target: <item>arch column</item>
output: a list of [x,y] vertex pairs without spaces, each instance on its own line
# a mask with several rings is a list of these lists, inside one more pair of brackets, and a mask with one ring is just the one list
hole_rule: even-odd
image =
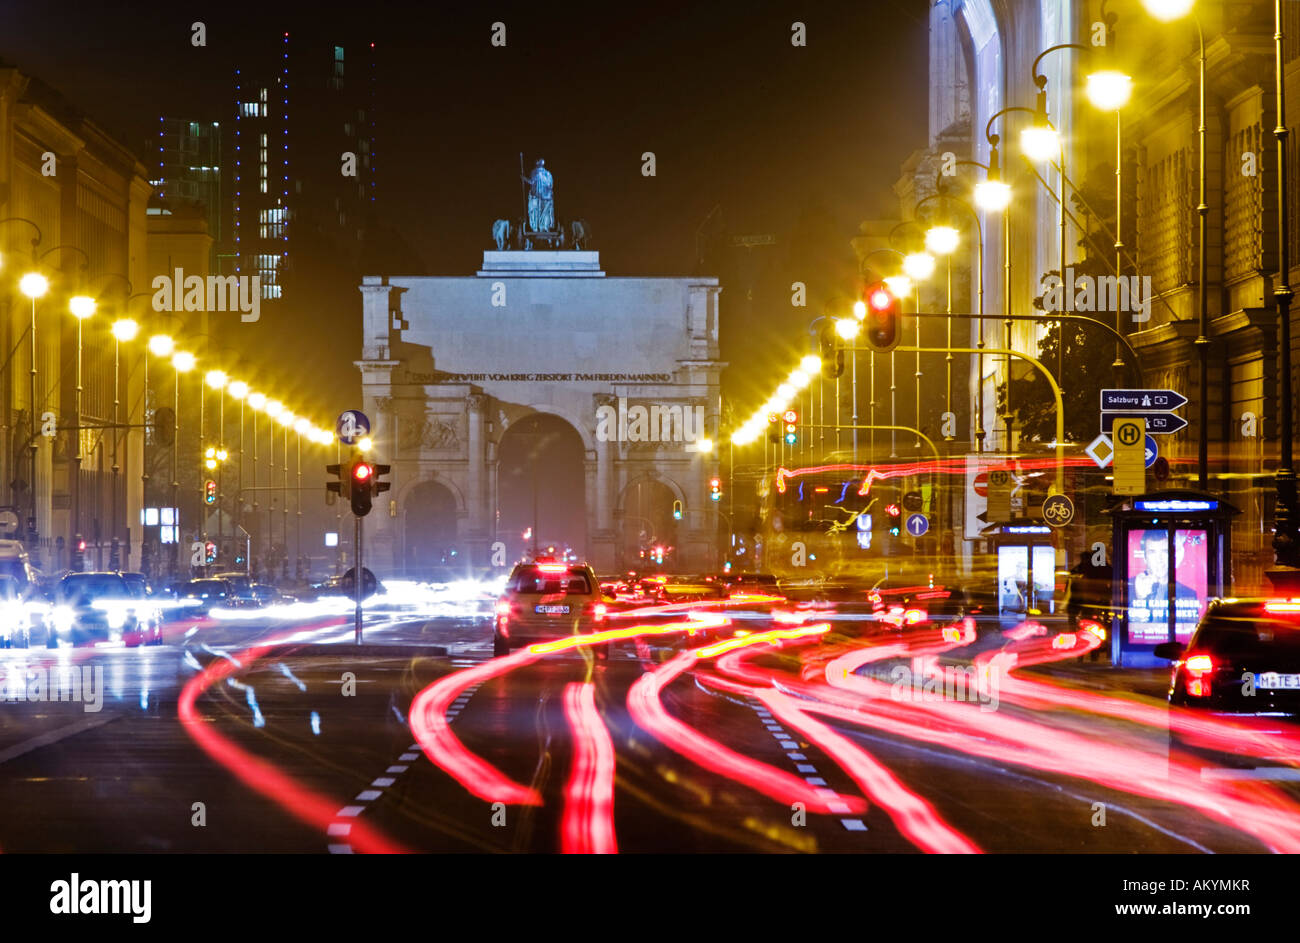
[[[607,572],[615,569],[618,565],[616,545],[617,537],[614,525],[614,480],[617,443],[607,438],[598,438],[595,444],[594,457],[594,501],[587,506],[595,508],[592,520],[594,525],[589,536],[593,564],[598,570]],[[604,405],[617,409],[617,397],[607,394],[597,394],[595,398],[597,410]]]

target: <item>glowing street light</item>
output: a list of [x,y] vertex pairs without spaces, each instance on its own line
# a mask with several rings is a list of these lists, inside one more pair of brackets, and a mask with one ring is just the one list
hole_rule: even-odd
[[111,327],[111,331],[115,339],[120,342],[128,342],[134,339],[137,335],[139,330],[139,323],[129,318],[127,319],[120,319],[114,322]]
[[94,298],[82,295],[72,297],[69,301],[69,311],[79,320],[84,320],[94,315],[97,306]]
[[860,325],[857,320],[848,318],[840,318],[835,323],[835,329],[838,336],[845,340],[850,340],[857,336],[860,330]]
[[821,361],[820,357],[814,354],[808,354],[803,357],[800,362],[800,369],[812,375],[821,369]]
[[174,340],[170,336],[163,334],[158,334],[150,337],[148,341],[148,348],[150,352],[159,357],[168,357],[174,352]]
[[912,279],[906,275],[895,275],[886,277],[882,280],[891,293],[896,297],[901,298],[909,295],[913,286]]
[[915,281],[922,281],[930,277],[933,273],[936,265],[936,261],[933,256],[925,252],[917,252],[905,256],[902,266],[905,274]]
[[947,255],[955,251],[959,242],[959,232],[951,226],[941,225],[932,227],[925,233],[925,244],[928,251],[936,255]]
[[974,190],[975,202],[983,209],[992,212],[1000,212],[1006,209],[1011,199],[1011,187],[1003,181],[990,179],[976,183]]
[[38,273],[27,273],[20,278],[19,286],[21,293],[32,300],[39,298],[45,295],[49,287],[48,279]]
[[1041,124],[1037,123],[1022,129],[1020,141],[1022,152],[1033,161],[1044,162],[1058,158],[1060,151],[1060,136],[1056,129],[1045,123]]
[[249,395],[249,388],[247,383],[243,381],[237,380],[230,383],[228,387],[228,393],[237,400],[242,400]]
[[253,392],[248,395],[248,405],[255,410],[264,411],[267,403],[267,397],[262,392]]
[[1194,0],[1143,0],[1143,5],[1147,12],[1157,19],[1164,21],[1170,21],[1178,19],[1187,14],[1194,4]]
[[1121,109],[1129,100],[1132,90],[1132,80],[1130,76],[1116,70],[1102,70],[1088,75],[1086,81],[1086,94],[1092,104],[1099,109],[1109,111]]
[[179,372],[187,372],[193,369],[196,364],[196,358],[194,354],[186,351],[177,351],[172,358],[172,366]]
[[228,378],[226,373],[218,369],[208,371],[205,377],[205,381],[208,386],[215,390],[221,390],[226,386]]

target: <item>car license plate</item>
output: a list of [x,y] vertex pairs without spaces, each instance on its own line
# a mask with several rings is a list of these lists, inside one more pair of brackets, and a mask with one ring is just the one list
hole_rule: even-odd
[[1255,673],[1255,688],[1269,690],[1300,690],[1300,674],[1282,674],[1275,672]]
[[570,607],[566,605],[539,605],[535,607],[535,612],[539,614],[556,615],[567,615],[570,611]]

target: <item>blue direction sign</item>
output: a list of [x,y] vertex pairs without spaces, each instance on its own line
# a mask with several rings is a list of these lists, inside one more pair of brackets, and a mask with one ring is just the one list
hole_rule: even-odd
[[1187,420],[1180,416],[1168,413],[1122,413],[1109,412],[1101,414],[1101,432],[1110,434],[1117,419],[1130,418],[1144,420],[1146,432],[1150,434],[1172,434],[1182,429],[1188,425]]
[[1179,408],[1188,403],[1188,399],[1183,395],[1173,390],[1137,389],[1102,389],[1101,394],[1101,410],[1124,412],[1171,411]]
[[1145,467],[1149,469],[1155,464],[1159,455],[1156,441],[1150,435],[1145,436],[1145,446],[1144,459]]
[[371,429],[370,422],[367,416],[359,410],[350,410],[340,413],[336,425],[336,429],[339,439],[343,444],[352,445],[369,434]]
[[929,525],[928,517],[921,513],[912,513],[906,520],[906,528],[911,535],[915,537],[923,536],[928,531]]

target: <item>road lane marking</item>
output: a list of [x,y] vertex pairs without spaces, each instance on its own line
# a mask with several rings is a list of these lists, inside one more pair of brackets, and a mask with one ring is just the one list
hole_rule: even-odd
[[0,752],[0,763],[4,763],[30,752],[48,746],[65,739],[118,719],[121,715],[117,713],[104,713],[90,716],[21,742]]

